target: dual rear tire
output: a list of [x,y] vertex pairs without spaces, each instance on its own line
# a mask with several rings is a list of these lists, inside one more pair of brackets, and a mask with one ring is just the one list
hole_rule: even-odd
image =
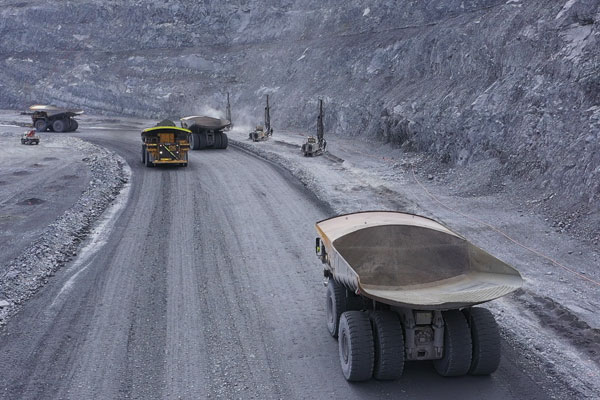
[[381,310],[367,312],[363,311],[364,307],[361,296],[356,296],[335,280],[329,279],[327,287],[326,301],[327,327],[331,336],[338,339],[339,355],[344,377],[349,381],[364,381],[373,377],[379,380],[393,380],[398,378],[403,374],[404,360],[404,343],[402,327],[399,318],[394,312]]
[[[189,139],[190,145],[190,149],[197,150],[204,149],[208,147],[208,139],[206,134],[202,133],[191,133]],[[214,139],[214,143],[212,147],[220,149],[224,149],[228,147],[228,138],[226,134],[221,132],[215,134]]]
[[[344,378],[349,381],[364,381],[373,377],[378,380],[394,380],[400,378],[403,373],[405,357],[403,328],[397,313],[384,310],[362,311],[348,300],[348,292],[344,286],[330,279],[327,288],[326,304],[327,316],[327,327],[331,336],[338,339],[339,358]],[[497,325],[492,314],[485,308],[470,308],[462,310],[450,310],[442,313],[445,325],[444,334],[444,352],[442,358],[433,361],[434,367],[441,376],[458,376],[467,374],[478,375],[489,375],[498,368],[500,361],[500,338]]]
[[[59,119],[52,122],[51,125],[52,130],[56,132],[69,132],[74,131],[78,129],[78,125],[77,121],[71,118],[64,119]],[[45,131],[46,124],[44,120],[37,120],[36,123],[36,130],[37,128],[37,122],[41,121],[40,128],[43,122]]]

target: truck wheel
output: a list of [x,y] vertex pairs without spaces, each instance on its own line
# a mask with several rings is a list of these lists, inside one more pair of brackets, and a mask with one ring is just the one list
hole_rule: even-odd
[[221,133],[222,137],[221,143],[222,145],[221,147],[222,149],[226,149],[228,146],[228,138],[227,134],[223,133],[222,134]]
[[197,134],[198,140],[198,149],[205,149],[207,146],[208,139],[207,138],[207,134],[205,133],[200,133],[202,134]]
[[62,120],[58,119],[60,120],[55,120],[52,124],[53,130],[56,132],[63,132],[67,126],[66,121]]
[[404,362],[404,343],[402,327],[399,318],[394,312],[388,311],[373,311],[370,316],[373,331],[375,355],[373,377],[378,380],[394,380],[400,378],[403,372]]
[[34,122],[34,126],[37,132],[42,132],[46,131],[47,127],[47,124],[45,120],[42,119],[38,119]]
[[193,133],[189,135],[190,144],[190,148],[193,150],[198,150],[199,141],[198,140],[198,135],[197,133]]
[[217,149],[221,149],[222,147],[222,134],[220,133],[216,133],[214,136],[214,143],[213,147]]
[[340,360],[343,374],[346,380],[351,381],[364,381],[370,379],[373,373],[374,359],[374,346],[372,329],[368,314],[360,311],[345,311],[340,318],[339,331],[339,339],[338,344]]
[[466,319],[462,312],[458,310],[450,310],[443,312],[444,325],[444,343],[443,358],[433,361],[436,371],[443,376],[456,376],[465,375],[469,370],[471,364],[472,352],[472,347],[470,330]]
[[75,119],[71,119],[70,122],[71,131],[76,131],[78,128],[78,123]]
[[493,316],[489,310],[484,308],[471,308],[462,310],[470,327],[472,343],[472,358],[469,373],[473,375],[488,375],[496,371],[500,363],[501,353],[501,347],[499,331],[497,324]]
[[341,314],[346,311],[345,306],[345,295],[346,290],[344,286],[336,282],[331,277],[328,282],[326,297],[327,325],[328,330],[332,337],[337,338],[339,330],[339,323]]
[[142,146],[141,156],[141,160],[142,164],[145,164],[146,156],[146,150],[144,146]]
[[147,150],[145,153],[145,163],[146,167],[151,167],[153,166],[153,162],[151,160],[151,155]]

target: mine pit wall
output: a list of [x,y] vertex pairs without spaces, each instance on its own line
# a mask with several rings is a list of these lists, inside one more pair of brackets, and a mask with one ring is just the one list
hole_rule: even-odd
[[30,1],[14,2],[3,9],[0,22],[1,108],[19,108],[33,102],[77,106],[95,112],[159,117],[165,113],[184,114],[224,108],[224,93],[231,91],[234,115],[251,125],[262,117],[263,95],[271,94],[274,125],[314,133],[318,97],[325,98],[325,131],[352,136],[368,136],[430,154],[444,164],[466,164],[489,158],[497,159],[503,173],[526,181],[548,193],[563,193],[568,205],[587,203],[591,211],[600,212],[600,34],[600,4],[595,0],[378,1],[368,6],[354,0],[242,1],[224,6],[218,0],[199,3],[194,1],[164,2],[144,0],[128,5],[88,0],[66,6],[59,2],[49,5]]

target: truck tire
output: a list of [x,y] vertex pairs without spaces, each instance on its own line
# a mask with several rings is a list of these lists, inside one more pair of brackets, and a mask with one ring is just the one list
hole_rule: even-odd
[[201,134],[197,134],[198,138],[198,149],[205,149],[207,146],[208,141],[207,134],[205,133],[199,133]]
[[376,380],[394,380],[400,378],[403,372],[404,364],[404,341],[402,327],[398,317],[394,312],[378,310],[371,313],[370,316],[373,332],[375,354],[373,375]]
[[78,122],[74,119],[70,119],[70,123],[71,131],[76,131],[78,128]]
[[222,137],[221,144],[222,144],[221,148],[224,149],[226,149],[228,146],[228,138],[227,134],[223,133],[221,133]]
[[38,119],[34,121],[34,126],[37,132],[45,132],[47,128],[47,124],[45,120],[43,119]]
[[150,154],[146,149],[145,154],[145,166],[148,167],[152,167],[153,165],[153,161],[152,163],[151,158],[152,158]]
[[472,347],[470,329],[466,319],[462,312],[458,310],[449,310],[442,313],[445,325],[444,330],[444,343],[443,358],[433,361],[436,371],[442,376],[459,376],[467,374],[471,365],[472,351]]
[[340,318],[338,344],[340,361],[343,374],[346,380],[351,381],[364,381],[369,379],[373,376],[374,356],[374,349],[373,334],[368,314],[360,311],[345,311]]
[[145,146],[142,146],[141,156],[141,160],[142,164],[145,164],[146,158],[146,150]]
[[340,316],[346,311],[345,302],[346,290],[344,286],[330,278],[327,287],[326,300],[327,326],[328,330],[332,337],[336,338],[338,337]]
[[501,355],[501,344],[499,332],[497,324],[493,316],[489,310],[484,308],[474,307],[475,308],[464,309],[463,312],[470,327],[472,343],[472,360],[468,373],[474,375],[488,375],[496,371],[500,363]]
[[61,119],[57,119],[59,120],[55,120],[52,124],[53,130],[56,132],[64,132],[67,127],[68,127],[67,122],[69,122]]
[[200,136],[196,133],[193,133],[189,135],[190,144],[190,148],[193,150],[198,150],[199,148],[199,140],[198,136]]
[[222,147],[222,134],[220,133],[216,133],[214,136],[214,143],[213,147],[217,149],[221,149]]

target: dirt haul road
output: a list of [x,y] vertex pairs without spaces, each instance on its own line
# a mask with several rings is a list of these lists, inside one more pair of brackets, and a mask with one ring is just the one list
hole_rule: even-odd
[[315,200],[293,177],[276,166],[237,149],[190,152],[190,167],[179,169],[145,168],[140,164],[140,128],[113,128],[105,124],[103,129],[83,129],[75,135],[120,153],[132,168],[132,181],[123,194],[129,199],[108,212],[103,231],[97,233],[78,257],[58,272],[43,289],[14,316],[0,334],[0,397],[4,399],[163,398],[382,398],[543,399],[559,394],[557,383],[526,367],[521,355],[505,344],[501,368],[491,377],[444,378],[437,376],[430,363],[409,363],[400,381],[350,384],[344,380],[338,362],[337,342],[327,334],[321,268],[313,254],[314,222],[332,214]]

